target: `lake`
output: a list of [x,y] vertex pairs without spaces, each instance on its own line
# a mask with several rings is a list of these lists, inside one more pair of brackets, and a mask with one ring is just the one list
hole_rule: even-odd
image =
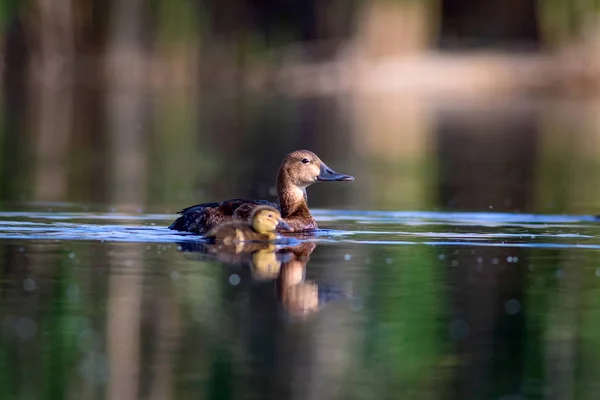
[[[0,392],[4,398],[36,398],[385,399],[389,398],[462,399],[593,399],[600,394],[598,359],[600,352],[600,219],[600,126],[596,105],[586,101],[512,100],[455,102],[389,95],[330,98],[253,95],[204,98],[195,94],[76,90],[62,92],[5,98],[1,117],[0,208],[1,295]],[[274,199],[274,176],[284,154],[297,148],[312,149],[334,170],[356,176],[353,183],[319,183],[308,189],[309,203],[322,230],[310,236],[290,236],[273,247],[244,258],[211,254],[196,236],[167,230],[179,209],[196,203],[234,197]]]

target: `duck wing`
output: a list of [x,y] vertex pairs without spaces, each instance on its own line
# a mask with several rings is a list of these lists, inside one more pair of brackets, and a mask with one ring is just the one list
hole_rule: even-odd
[[181,216],[176,219],[168,228],[172,230],[183,231],[201,234],[205,233],[220,223],[233,219],[238,219],[246,221],[254,208],[261,205],[266,205],[274,207],[279,210],[279,206],[271,202],[264,200],[231,199],[221,202],[203,203],[188,207],[180,211]]

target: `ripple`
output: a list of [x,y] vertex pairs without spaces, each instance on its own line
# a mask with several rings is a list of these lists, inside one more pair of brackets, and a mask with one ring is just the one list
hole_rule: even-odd
[[[600,249],[598,219],[593,216],[583,216],[488,213],[351,211],[341,210],[315,210],[314,214],[320,225],[327,228],[317,232],[311,237],[298,239],[329,243],[345,243],[377,245],[445,245],[478,246],[575,248]],[[0,239],[63,240],[83,240],[129,242],[194,242],[200,238],[196,235],[168,230],[167,226],[174,218],[174,214],[147,214],[60,212],[0,212]]]

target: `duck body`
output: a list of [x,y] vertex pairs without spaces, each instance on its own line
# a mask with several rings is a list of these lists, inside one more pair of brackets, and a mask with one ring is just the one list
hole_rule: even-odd
[[332,170],[313,153],[306,150],[297,150],[287,155],[284,159],[277,174],[277,189],[280,205],[264,200],[229,199],[225,201],[199,204],[186,208],[178,213],[182,215],[172,223],[169,229],[202,234],[225,222],[238,220],[247,221],[252,212],[258,207],[263,206],[275,207],[280,213],[283,219],[291,228],[291,232],[309,231],[318,229],[317,224],[308,207],[307,200],[306,188],[316,182],[323,181],[351,181],[355,179],[351,176],[340,174]]

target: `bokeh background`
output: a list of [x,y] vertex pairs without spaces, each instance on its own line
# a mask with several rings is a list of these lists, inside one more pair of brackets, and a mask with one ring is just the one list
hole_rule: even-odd
[[487,2],[475,0],[413,1],[407,0],[353,1],[159,1],[2,1],[0,5],[3,49],[2,148],[1,201],[16,206],[22,201],[71,202],[170,212],[188,204],[229,196],[269,196],[275,171],[284,153],[301,146],[314,150],[334,168],[357,176],[360,185],[316,187],[310,201],[315,206],[362,209],[454,209],[597,213],[598,107],[600,34],[596,2],[556,0]]
[[[313,150],[335,170],[356,176],[352,184],[319,184],[309,189],[310,207],[342,210],[471,211],[553,214],[600,214],[600,2],[589,0],[0,0],[1,79],[0,114],[0,211],[115,212],[136,216],[169,214],[194,203],[232,197],[273,198],[274,176],[284,154],[299,147]],[[318,245],[307,268],[307,278],[344,287],[352,283],[363,308],[357,311],[338,304],[319,314],[316,321],[291,325],[282,322],[271,286],[257,285],[239,271],[243,284],[232,287],[229,268],[183,256],[172,243],[161,244],[2,239],[1,289],[0,398],[238,398],[391,399],[404,397],[434,399],[598,398],[599,321],[597,251],[537,248]],[[454,232],[473,228],[398,225],[369,229]],[[346,230],[356,225],[326,221],[323,225]],[[81,218],[75,222],[101,224],[103,220]],[[141,224],[120,219],[119,224]],[[516,236],[524,229],[511,227]]]

